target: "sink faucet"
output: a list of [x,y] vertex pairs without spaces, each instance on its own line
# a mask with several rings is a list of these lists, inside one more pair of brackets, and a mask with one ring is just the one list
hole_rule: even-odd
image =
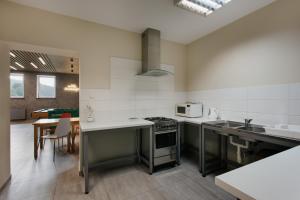
[[245,128],[249,128],[250,124],[253,119],[245,119]]

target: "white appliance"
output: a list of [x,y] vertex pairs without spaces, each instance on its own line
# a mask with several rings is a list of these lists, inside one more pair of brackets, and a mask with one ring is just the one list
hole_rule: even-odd
[[218,109],[216,108],[209,108],[208,117],[209,119],[216,120],[220,120],[220,113]]
[[190,118],[202,117],[203,115],[203,104],[199,103],[187,103],[183,104],[177,104],[176,106],[176,110],[175,112],[177,116],[189,117]]

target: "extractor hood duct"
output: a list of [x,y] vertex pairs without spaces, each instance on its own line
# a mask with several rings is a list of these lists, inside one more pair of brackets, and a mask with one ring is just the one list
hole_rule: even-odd
[[139,75],[150,76],[162,76],[166,75],[171,74],[170,72],[161,68],[160,57],[160,43],[161,39],[160,36],[160,32],[161,31],[149,28],[143,32],[142,37],[142,74]]

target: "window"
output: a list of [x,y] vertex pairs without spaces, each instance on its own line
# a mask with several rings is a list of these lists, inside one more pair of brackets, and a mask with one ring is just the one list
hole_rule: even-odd
[[24,98],[24,75],[22,74],[17,74],[14,73],[10,74],[10,94],[11,98]]
[[51,76],[39,75],[37,77],[37,98],[56,98],[56,78],[55,76]]

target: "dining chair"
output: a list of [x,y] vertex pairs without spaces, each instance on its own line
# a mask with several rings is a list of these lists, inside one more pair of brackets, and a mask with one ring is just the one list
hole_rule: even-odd
[[55,130],[54,134],[49,134],[42,137],[45,143],[45,140],[50,139],[48,140],[53,140],[53,162],[55,162],[55,157],[56,145],[56,141],[58,141],[58,147],[59,145],[59,139],[61,139],[62,141],[62,148],[63,146],[63,139],[66,137],[70,137],[69,136],[71,130],[71,126],[70,119],[68,118],[63,118],[59,119],[59,122]]

